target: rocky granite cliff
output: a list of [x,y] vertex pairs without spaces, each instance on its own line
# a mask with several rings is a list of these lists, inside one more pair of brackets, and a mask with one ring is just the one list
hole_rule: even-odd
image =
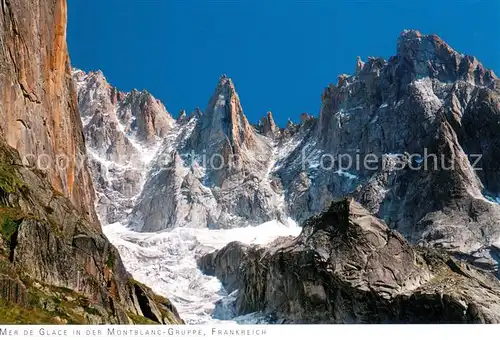
[[199,267],[208,274],[217,276],[223,283],[233,300],[229,301],[233,313],[230,317],[260,311],[270,315],[268,320],[277,323],[500,323],[500,283],[494,276],[452,258],[446,253],[430,249],[413,247],[397,232],[390,230],[384,222],[370,215],[368,211],[352,200],[342,200],[333,203],[325,212],[306,221],[301,234],[296,238],[280,238],[267,247],[249,246],[236,242],[199,259]]
[[[66,0],[1,0],[0,39],[2,46],[0,50],[0,137],[0,284],[1,288],[0,323],[183,323],[174,306],[165,298],[156,295],[146,286],[134,280],[126,270],[117,251],[102,233],[94,208],[94,191],[86,160],[84,138],[66,45]],[[155,119],[155,112],[151,111],[139,126],[143,138],[148,141],[151,134],[163,131]],[[145,96],[143,102],[149,102],[150,98]]]
[[66,1],[23,1],[1,0],[0,38],[2,46],[0,53],[0,107],[1,133],[9,145],[18,150],[26,163],[33,165],[39,163],[39,167],[46,168],[49,179],[55,189],[69,197],[78,210],[97,226],[97,219],[94,209],[94,196],[92,181],[87,168],[81,164],[86,160],[86,151],[71,73],[66,43],[66,26],[67,14]]
[[140,232],[153,232],[180,227],[220,229],[251,226],[274,220],[286,223],[290,218],[304,225],[299,238],[280,238],[266,248],[233,243],[199,260],[199,267],[220,279],[230,294],[233,315],[264,311],[278,322],[392,322],[500,322],[500,287],[493,274],[500,276],[500,80],[474,57],[458,53],[438,37],[406,29],[397,39],[396,54],[389,58],[357,59],[351,75],[344,74],[324,90],[318,117],[303,113],[299,120],[279,129],[270,111],[254,126],[247,120],[233,81],[223,74],[205,108],[173,118],[162,103],[145,90],[125,93],[108,83],[102,72],[86,72],[71,68],[66,45],[66,0],[0,0],[0,241],[0,321],[31,323],[183,323],[171,302],[132,278],[114,247],[102,233],[100,225],[121,222]]

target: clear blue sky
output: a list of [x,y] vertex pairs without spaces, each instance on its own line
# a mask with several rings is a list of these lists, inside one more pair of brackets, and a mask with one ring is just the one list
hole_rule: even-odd
[[192,110],[197,106],[205,108],[221,74],[226,74],[233,79],[245,112],[253,123],[271,109],[279,124],[284,125],[289,117],[297,121],[300,113],[307,112],[315,115],[319,112],[321,93],[329,83],[335,83],[339,73],[353,73],[358,54],[364,60],[369,56],[381,56],[387,58],[395,53],[397,37],[404,28],[417,29],[426,34],[436,33],[459,52],[476,56],[487,67],[500,74],[500,1],[419,1],[415,0],[385,1],[341,1],[335,0],[313,1],[255,0],[251,1],[137,0],[69,0],[68,42],[73,66],[86,70],[101,69],[112,84],[123,90],[146,89],[163,102],[175,117],[180,109]]

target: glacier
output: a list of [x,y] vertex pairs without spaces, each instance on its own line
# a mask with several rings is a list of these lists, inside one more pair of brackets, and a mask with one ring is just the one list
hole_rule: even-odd
[[153,233],[136,232],[126,227],[126,223],[115,223],[103,226],[103,231],[108,238],[119,251],[127,270],[132,274],[134,278],[148,285],[158,294],[169,297],[187,324],[226,323],[257,323],[264,317],[254,313],[244,316],[240,316],[232,320],[219,320],[214,317],[215,303],[223,298],[227,298],[227,294],[217,278],[205,275],[198,269],[196,261],[198,257],[223,247],[233,240],[248,244],[263,245],[268,243],[280,236],[298,236],[302,228],[289,218],[284,224],[276,221],[270,221],[260,225],[241,228],[215,230],[195,228],[179,228]]

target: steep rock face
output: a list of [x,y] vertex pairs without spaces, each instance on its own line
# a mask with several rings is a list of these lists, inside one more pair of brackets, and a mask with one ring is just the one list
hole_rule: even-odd
[[390,230],[384,222],[374,217],[356,202],[349,200],[342,200],[333,203],[327,211],[306,221],[301,235],[296,238],[281,239],[266,247],[248,246],[235,242],[216,252],[202,257],[199,261],[200,268],[209,274],[218,275],[229,292],[238,290],[235,305],[237,315],[258,311],[272,314],[277,322],[294,323],[494,323],[500,322],[500,285],[493,276],[453,259],[443,253],[413,247],[398,233]]
[[224,75],[220,79],[215,91],[209,102],[206,110],[194,132],[191,138],[191,147],[200,153],[207,149],[212,148],[219,152],[220,144],[224,144],[227,140],[234,148],[234,152],[238,152],[244,149],[250,149],[257,143],[255,135],[252,128],[244,114],[237,94],[233,83],[231,79]]
[[405,30],[401,35],[398,41],[397,48],[398,52],[397,59],[397,64],[398,71],[402,73],[400,77],[402,85],[407,81],[424,77],[431,77],[443,82],[454,82],[461,79],[474,85],[489,86],[496,77],[493,72],[484,68],[474,57],[461,55],[455,51],[441,39],[435,35],[422,35],[420,32],[412,30]]
[[220,210],[217,206],[216,200],[212,192],[201,184],[198,177],[195,168],[186,168],[182,159],[176,152],[171,153],[172,159],[169,163],[147,182],[147,188],[156,188],[153,194],[150,196],[141,197],[139,206],[134,212],[144,227],[154,231],[166,229],[172,226],[178,226],[196,228],[211,226],[216,223],[216,216],[220,215]]
[[223,75],[220,79],[213,95],[204,113],[197,123],[189,140],[188,147],[198,155],[206,155],[214,160],[209,169],[208,178],[213,184],[220,187],[224,186],[224,182],[232,176],[239,176],[247,169],[257,172],[265,172],[268,166],[265,154],[272,151],[261,136],[257,135],[245,116],[237,93],[231,79]]
[[70,65],[66,43],[66,31],[67,9],[65,0],[50,1],[38,0],[23,1],[1,0],[2,17],[0,21],[0,39],[3,47],[0,51],[0,119],[2,123],[0,133],[7,143],[22,153],[23,161],[32,165],[38,163],[45,169],[54,188],[72,200],[76,207],[98,228],[98,224],[93,205],[94,195],[92,183],[86,164],[84,139],[82,134],[75,94],[70,72]]
[[174,121],[162,103],[146,91],[139,92],[134,90],[125,97],[123,101],[119,103],[117,111],[119,118],[127,124],[126,132],[135,130],[135,132],[139,141],[152,142],[156,141],[158,137],[165,138],[173,126]]
[[231,80],[224,75],[219,81],[214,94],[203,114],[195,114],[189,120],[183,119],[178,127],[177,137],[173,143],[165,143],[160,152],[161,156],[154,163],[149,177],[133,212],[133,220],[138,229],[145,231],[154,231],[181,226],[220,228],[226,228],[259,224],[272,219],[284,219],[284,207],[279,190],[268,176],[272,166],[272,159],[268,156],[274,152],[267,137],[259,135],[249,123],[243,112],[239,98]]
[[175,122],[163,105],[146,91],[140,92],[136,90],[129,93],[122,92],[109,84],[101,71],[86,73],[80,70],[73,70],[73,77],[78,93],[78,102],[81,116],[84,126],[84,133],[91,164],[92,174],[97,193],[97,210],[101,223],[106,224],[121,221],[132,208],[133,204],[132,198],[139,193],[145,180],[146,166],[154,155],[161,142],[174,128]]

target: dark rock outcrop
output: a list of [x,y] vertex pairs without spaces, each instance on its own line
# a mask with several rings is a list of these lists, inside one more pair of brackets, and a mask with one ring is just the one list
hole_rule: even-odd
[[185,122],[185,121],[189,120],[190,117],[187,114],[185,110],[181,110],[178,116],[176,121],[179,123]]
[[274,315],[280,322],[299,323],[500,323],[500,284],[492,275],[454,259],[445,253],[412,246],[397,232],[390,230],[383,221],[376,218],[352,199],[333,202],[327,211],[305,221],[301,235],[296,238],[279,239],[266,247],[250,246],[235,242],[229,244],[220,250],[201,258],[198,263],[202,270],[221,279],[229,293],[237,289],[236,311],[238,315],[259,311]]

